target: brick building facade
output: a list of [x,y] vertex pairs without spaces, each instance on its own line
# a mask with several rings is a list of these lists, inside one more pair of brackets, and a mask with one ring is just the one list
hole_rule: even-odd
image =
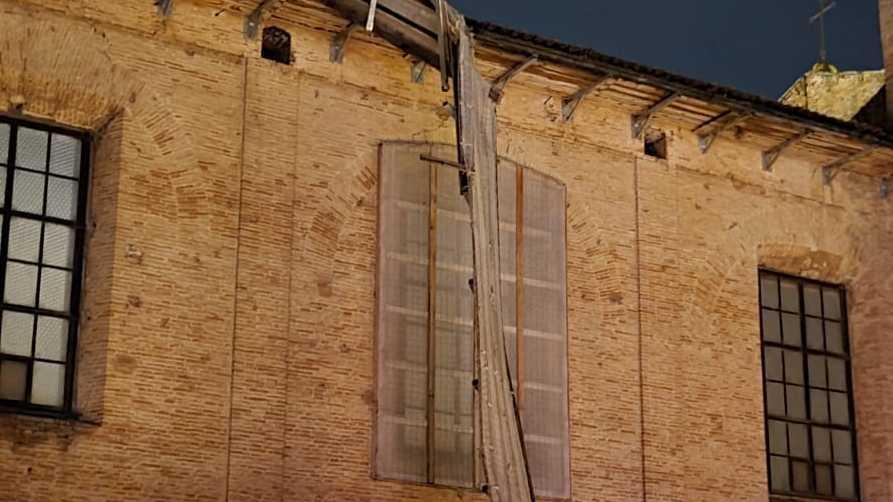
[[[0,501],[418,501],[485,500],[477,491],[373,478],[377,408],[376,341],[380,147],[384,141],[455,144],[455,127],[437,71],[430,69],[415,84],[405,52],[364,31],[353,32],[341,64],[330,63],[331,39],[348,24],[336,11],[315,0],[282,1],[265,22],[291,34],[291,65],[262,58],[260,43],[243,37],[244,20],[258,0],[175,0],[170,16],[160,16],[151,1],[0,0],[0,111],[5,117],[85,131],[92,137],[84,267],[73,395],[75,417],[49,418],[16,413],[0,414]],[[661,90],[620,78],[581,103],[572,120],[562,120],[562,102],[591,77],[580,70],[545,63],[512,79],[499,106],[499,155],[563,183],[566,191],[566,322],[571,498],[578,501],[769,501],[758,278],[760,268],[846,287],[861,501],[893,501],[893,205],[879,193],[893,150],[883,132],[874,137],[880,146],[824,184],[821,167],[866,146],[865,130],[828,120],[828,136],[791,147],[766,171],[760,154],[815,117],[777,107],[788,129],[744,122],[723,132],[706,154],[699,151],[696,128],[723,107],[686,97],[656,115],[649,126],[664,135],[666,159],[657,158],[630,134],[630,117],[661,98]],[[478,68],[495,80],[516,58],[495,47],[481,47]]]

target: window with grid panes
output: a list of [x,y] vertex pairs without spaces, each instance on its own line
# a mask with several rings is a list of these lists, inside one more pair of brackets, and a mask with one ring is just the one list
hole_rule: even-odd
[[[378,319],[378,415],[376,436],[375,469],[377,477],[448,486],[469,487],[480,486],[475,453],[473,295],[468,282],[474,276],[469,207],[460,193],[459,174],[454,167],[420,160],[422,154],[444,158],[455,157],[455,148],[386,143],[381,152],[380,183]],[[564,499],[570,496],[569,437],[568,433],[565,244],[565,186],[532,170],[500,160],[498,175],[503,317],[513,382],[518,396],[531,475],[537,495]]]
[[77,334],[89,143],[86,135],[8,118],[0,117],[0,226],[2,233],[0,244],[0,290],[2,294],[0,313],[0,408],[10,411],[63,414],[71,411],[74,352]]
[[859,500],[859,490],[849,348],[846,318],[845,292],[841,287],[764,271],[760,272],[760,293],[765,402],[766,432],[770,493],[841,500]]

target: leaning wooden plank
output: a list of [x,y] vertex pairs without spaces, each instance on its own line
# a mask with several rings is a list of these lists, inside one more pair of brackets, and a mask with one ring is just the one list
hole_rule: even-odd
[[468,183],[467,199],[470,204],[474,263],[476,332],[478,338],[477,363],[480,367],[479,400],[481,411],[482,441],[481,450],[490,499],[497,502],[528,502],[533,500],[533,490],[528,471],[517,405],[512,389],[506,353],[501,304],[499,233],[497,205],[496,107],[489,95],[490,87],[475,67],[471,37],[463,25],[459,32],[457,98],[460,159],[467,169]]

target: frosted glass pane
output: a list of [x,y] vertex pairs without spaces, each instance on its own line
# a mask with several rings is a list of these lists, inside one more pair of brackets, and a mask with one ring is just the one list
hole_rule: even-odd
[[69,325],[67,320],[53,317],[39,316],[37,323],[37,337],[35,347],[35,357],[62,362],[66,361]]
[[784,313],[782,315],[783,339],[783,343],[787,345],[797,346],[801,346],[801,330],[800,317],[795,314],[790,314]]
[[39,362],[35,362],[31,392],[31,402],[34,404],[55,407],[62,407],[64,395],[65,366],[58,364]]
[[821,495],[832,495],[831,469],[831,466],[821,465],[817,465],[815,468],[815,472],[816,492]]
[[24,400],[25,396],[27,373],[27,364],[17,361],[0,361],[0,399],[19,401]]
[[48,133],[44,131],[39,131],[24,127],[19,127],[17,134],[16,165],[25,168],[36,170],[45,171],[46,169]]
[[847,391],[846,368],[846,364],[844,360],[833,358],[828,358],[828,371],[829,385],[831,389],[843,391]]
[[790,454],[792,457],[809,458],[808,437],[806,425],[789,423],[788,428],[790,444]]
[[855,491],[854,472],[851,466],[834,465],[835,479],[835,493],[837,497],[851,499],[855,497]]
[[815,387],[827,388],[825,357],[814,355],[808,355],[809,374],[810,386]]
[[804,462],[800,462],[792,461],[792,473],[793,477],[792,482],[793,490],[797,492],[808,492],[810,485],[810,469],[808,464]]
[[780,342],[781,340],[780,331],[781,333],[779,314],[778,312],[766,309],[762,309],[762,331],[764,340],[774,342]]
[[10,223],[9,258],[36,263],[39,255],[41,222],[34,220],[24,218],[12,217]]
[[823,339],[824,339],[821,319],[806,317],[806,324],[807,344],[808,348],[818,350],[824,350],[824,344]]
[[806,406],[804,388],[802,387],[791,385],[786,385],[787,416],[796,419],[806,419]]
[[71,287],[71,273],[66,271],[44,268],[41,275],[40,298],[40,308],[62,312],[67,312],[69,309],[69,299]]
[[823,288],[824,312],[824,317],[831,319],[841,319],[841,300],[839,291],[835,289]]
[[825,428],[813,427],[812,432],[813,450],[814,460],[818,462],[831,462],[831,447],[830,430]]
[[33,333],[34,315],[10,311],[4,311],[2,317],[2,328],[0,328],[0,353],[30,357]]
[[785,416],[784,390],[784,385],[770,382],[766,384],[767,402],[767,413],[776,416]]
[[36,298],[37,276],[37,266],[8,262],[7,265],[7,272],[5,289],[4,294],[4,301],[7,303],[26,306],[34,306]]
[[74,255],[74,246],[75,234],[74,229],[65,226],[53,224],[46,224],[44,229],[43,252],[43,263],[55,266],[69,268],[73,267]]
[[766,378],[770,380],[779,381],[783,380],[782,350],[774,347],[764,347],[764,361]]
[[781,280],[780,283],[782,309],[791,312],[799,312],[799,292],[797,283],[789,280]]
[[790,491],[788,459],[781,457],[772,456],[770,467],[771,489],[778,491]]
[[16,171],[14,181],[12,204],[13,209],[34,214],[42,214],[43,207],[44,187],[45,175],[21,171]]
[[826,346],[828,351],[834,353],[843,354],[846,352],[840,323],[831,321],[825,321]]
[[778,292],[778,280],[775,276],[763,275],[760,279],[761,302],[762,306],[773,308],[778,308],[779,303]]
[[793,351],[784,351],[785,371],[785,378],[788,383],[800,384],[804,384],[803,375],[803,366],[802,353]]
[[70,180],[60,178],[50,177],[47,194],[47,205],[46,214],[49,216],[64,219],[70,221],[76,219],[77,213],[76,203],[77,199],[77,182]]
[[0,124],[0,165],[7,164],[8,160],[9,141],[10,127],[8,124]]
[[787,437],[786,426],[784,422],[769,420],[768,425],[769,445],[770,453],[786,455],[788,451],[787,446]]
[[821,295],[819,287],[814,285],[804,285],[803,288],[804,298],[804,302],[806,314],[818,317],[822,315]]
[[839,425],[849,425],[850,420],[849,415],[849,405],[847,395],[843,393],[831,392],[830,397],[831,419],[832,423]]
[[853,463],[851,437],[849,431],[835,430],[833,432],[833,450],[834,460],[836,463],[849,464]]
[[811,390],[810,395],[811,418],[813,422],[822,423],[828,423],[828,393],[820,390]]
[[0,165],[0,207],[5,207],[6,179],[6,168]]
[[57,134],[52,134],[51,142],[50,161],[50,172],[56,174],[73,177],[78,177],[80,167],[81,145],[80,140],[69,136]]

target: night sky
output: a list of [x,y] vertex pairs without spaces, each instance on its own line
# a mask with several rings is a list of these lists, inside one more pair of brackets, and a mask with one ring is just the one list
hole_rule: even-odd
[[[471,17],[590,48],[602,53],[775,99],[818,60],[818,26],[809,24],[808,18],[820,9],[818,0],[452,0],[452,4]],[[843,70],[881,69],[882,61],[877,14],[877,0],[837,0],[837,5],[827,16],[829,62]]]

